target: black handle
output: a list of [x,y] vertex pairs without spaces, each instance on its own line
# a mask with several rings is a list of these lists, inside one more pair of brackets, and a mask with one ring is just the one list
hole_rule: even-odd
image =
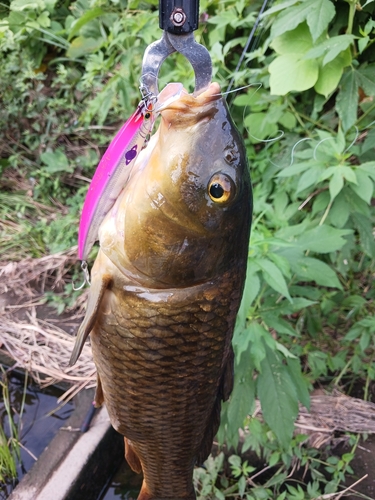
[[181,35],[189,33],[197,29],[199,21],[199,0],[159,0],[159,27],[163,30],[176,35]]

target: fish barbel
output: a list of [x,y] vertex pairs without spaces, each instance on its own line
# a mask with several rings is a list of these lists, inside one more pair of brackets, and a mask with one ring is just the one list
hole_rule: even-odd
[[137,159],[127,184],[99,229],[100,250],[93,267],[86,315],[79,331],[71,362],[75,362],[89,332],[98,376],[96,404],[105,402],[113,427],[125,437],[125,456],[133,470],[143,473],[144,480],[138,500],[196,499],[192,478],[194,465],[202,463],[208,456],[219,425],[221,401],[228,399],[233,386],[233,355],[231,339],[244,284],[251,217],[251,188],[244,144],[233,123],[217,83],[213,84],[196,98],[186,92],[162,110],[159,129]]

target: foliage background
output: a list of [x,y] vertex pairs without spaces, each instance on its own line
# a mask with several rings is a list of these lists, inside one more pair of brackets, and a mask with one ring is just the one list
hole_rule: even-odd
[[[222,455],[197,472],[196,481],[203,498],[224,498],[229,495],[241,498],[316,498],[317,492],[333,493],[350,469],[351,453],[344,459],[322,460],[299,444],[304,439],[292,435],[299,402],[309,407],[309,390],[318,385],[338,386],[347,392],[359,384],[364,398],[370,397],[375,374],[374,275],[375,244],[373,234],[374,221],[375,141],[375,0],[289,0],[270,3],[240,68],[236,67],[262,3],[257,0],[201,0],[201,23],[195,37],[210,50],[214,66],[214,78],[225,89],[233,77],[235,87],[250,85],[247,89],[227,95],[233,117],[244,137],[251,168],[254,189],[255,211],[247,273],[247,283],[235,330],[236,372],[235,388],[229,404],[224,405],[219,439],[237,446],[239,428],[251,428],[241,448],[257,450],[277,470],[266,483],[249,489],[252,468],[235,455],[231,458],[231,479],[222,473]],[[134,109],[139,99],[138,89],[142,56],[147,45],[159,37],[157,0],[7,0],[0,4],[0,151],[1,186],[0,231],[2,258],[18,260],[28,256],[36,257],[66,249],[76,244],[79,213],[91,177],[111,137]],[[192,86],[193,72],[182,56],[174,55],[163,64],[159,87],[172,80]],[[296,454],[313,471],[303,487],[287,483],[287,470]],[[51,299],[60,312],[77,297],[69,288]],[[250,418],[256,397],[261,401],[265,424]]]

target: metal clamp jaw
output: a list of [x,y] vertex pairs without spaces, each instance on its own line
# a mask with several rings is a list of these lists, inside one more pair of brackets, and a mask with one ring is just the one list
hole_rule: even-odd
[[195,76],[195,87],[194,94],[198,94],[208,87],[211,82],[212,76],[212,64],[210,55],[207,49],[202,45],[196,42],[194,36],[193,32],[198,26],[198,14],[199,0],[161,0],[159,8],[159,20],[160,26],[164,31],[162,38],[148,46],[143,57],[142,70],[141,85],[154,95],[158,95],[158,76],[161,65],[168,56],[174,52],[178,52],[184,55],[191,64],[194,70]]

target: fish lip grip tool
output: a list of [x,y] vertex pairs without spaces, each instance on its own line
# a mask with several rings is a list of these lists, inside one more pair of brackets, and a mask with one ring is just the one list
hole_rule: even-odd
[[195,84],[194,95],[198,95],[210,85],[212,78],[212,63],[210,55],[207,49],[195,40],[193,31],[198,28],[199,8],[199,0],[159,0],[159,22],[160,28],[164,30],[163,37],[159,40],[154,42],[148,46],[145,52],[142,65],[142,76],[141,80],[147,89],[155,95],[159,94],[157,81],[160,68],[165,59],[174,52],[178,52],[185,56],[192,66],[195,74]]

